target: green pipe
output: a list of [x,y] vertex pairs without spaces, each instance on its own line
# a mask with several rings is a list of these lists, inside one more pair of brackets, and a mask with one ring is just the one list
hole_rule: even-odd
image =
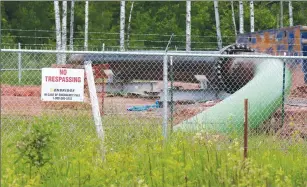
[[[255,77],[239,90],[219,103],[205,111],[198,114],[174,127],[174,131],[180,130],[189,131],[197,131],[202,130],[227,133],[236,131],[243,132],[244,116],[244,99],[247,98],[249,103],[249,111],[248,115],[249,123],[249,128],[253,129],[258,127],[274,113],[279,108],[282,103],[283,87],[283,61],[276,59],[255,59]],[[284,74],[285,78],[285,94],[288,94],[291,86],[291,73],[287,67]]]

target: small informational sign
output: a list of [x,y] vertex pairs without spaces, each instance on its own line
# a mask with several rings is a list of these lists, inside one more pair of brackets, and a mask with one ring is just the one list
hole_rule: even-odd
[[41,101],[47,101],[80,102],[84,102],[84,69],[78,69],[46,68],[42,68],[42,74],[41,97]]

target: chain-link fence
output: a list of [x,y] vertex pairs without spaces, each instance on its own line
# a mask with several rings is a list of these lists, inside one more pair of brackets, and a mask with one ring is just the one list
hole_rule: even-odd
[[[278,57],[258,55],[230,55],[210,54],[171,52],[167,54],[160,52],[85,52],[79,53],[71,52],[58,54],[54,51],[4,50],[1,57],[2,65],[1,69],[2,99],[2,116],[14,116],[18,118],[30,118],[34,116],[47,115],[53,116],[64,115],[62,120],[73,121],[79,115],[88,115],[87,123],[92,122],[91,114],[91,105],[85,76],[85,92],[84,102],[45,102],[41,100],[42,68],[84,68],[83,64],[87,61],[92,63],[97,94],[104,126],[118,118],[127,123],[138,123],[156,122],[160,126],[163,114],[163,102],[166,101],[164,92],[167,91],[167,100],[168,106],[167,121],[170,126],[185,126],[189,129],[193,129],[195,119],[201,124],[212,123],[211,128],[217,131],[226,131],[227,119],[231,127],[242,126],[243,118],[243,99],[249,99],[250,104],[251,130],[260,129],[268,131],[280,131],[287,134],[292,132],[284,132],[290,123],[306,124],[304,113],[306,102],[306,63],[303,57]],[[189,119],[193,119],[192,125],[181,125]],[[167,64],[167,72],[163,72],[163,63]],[[299,131],[304,136],[303,128]]]
[[[176,134],[186,132],[184,138],[202,141],[206,143],[214,141],[218,143],[218,149],[222,149],[235,139],[243,146],[244,116],[247,112],[249,145],[250,149],[262,148],[266,149],[283,148],[291,144],[306,146],[307,126],[307,70],[306,57],[277,57],[257,54],[248,49],[235,51],[228,50],[229,55],[216,52],[198,53],[172,52],[67,52],[24,50],[3,50],[1,54],[1,109],[3,164],[12,164],[14,159],[10,156],[15,150],[12,146],[20,150],[25,149],[27,135],[39,131],[43,137],[42,142],[47,141],[49,136],[54,133],[56,137],[56,146],[61,147],[57,154],[72,159],[77,155],[82,156],[81,152],[89,150],[89,146],[96,146],[99,141],[98,137],[103,138],[105,152],[115,152],[131,145],[135,150],[139,150],[143,141],[160,141],[162,137],[170,139]],[[46,77],[42,72],[42,68],[75,69],[84,69],[86,63],[92,68],[95,86],[90,88],[91,81],[89,71],[85,71],[84,82],[84,100],[80,102],[71,102],[70,87],[73,83],[72,79]],[[45,82],[57,82],[55,89],[49,91],[58,96],[60,101],[43,101],[41,97],[42,87]],[[103,137],[97,136],[97,121],[97,117],[101,120]],[[44,164],[44,156],[40,158],[28,156],[38,164]],[[248,99],[248,110],[244,110],[244,99]],[[95,101],[99,103],[99,107],[92,107]],[[68,75],[74,77],[81,74]],[[41,131],[40,127],[48,128]],[[67,87],[63,88],[64,82]]]

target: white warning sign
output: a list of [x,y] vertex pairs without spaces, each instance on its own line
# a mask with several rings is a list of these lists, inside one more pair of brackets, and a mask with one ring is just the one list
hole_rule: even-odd
[[42,74],[41,97],[41,101],[57,101],[84,102],[84,69],[66,69],[58,68],[42,68]]

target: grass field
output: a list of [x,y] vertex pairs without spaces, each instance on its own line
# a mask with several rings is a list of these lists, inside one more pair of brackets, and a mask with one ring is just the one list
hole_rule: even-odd
[[22,72],[21,82],[19,83],[18,75],[18,71],[2,71],[1,74],[1,78],[0,82],[1,84],[18,85],[41,85],[41,71],[37,70],[28,70]]
[[[21,53],[21,60],[20,62],[22,70],[22,80],[19,84],[18,77],[18,53],[12,52],[2,52],[0,61],[2,71],[1,72],[1,77],[0,81],[2,84],[19,85],[40,85],[41,81],[41,71],[39,70],[26,70],[29,69],[38,69],[51,67],[51,65],[56,63],[56,54],[40,53]],[[7,70],[7,69],[11,69],[12,70]]]
[[123,118],[112,116],[104,118],[105,140],[105,160],[102,160],[99,143],[96,137],[94,124],[89,116],[77,115],[72,120],[71,116],[60,116],[33,118],[18,118],[14,116],[2,116],[2,186],[135,186],[279,186],[307,186],[307,149],[306,142],[297,140],[281,140],[273,136],[253,136],[249,138],[249,158],[244,161],[242,147],[241,135],[222,136],[203,133],[184,134],[180,133],[173,133],[165,144],[162,139],[160,124],[153,120],[143,121],[133,121]]

